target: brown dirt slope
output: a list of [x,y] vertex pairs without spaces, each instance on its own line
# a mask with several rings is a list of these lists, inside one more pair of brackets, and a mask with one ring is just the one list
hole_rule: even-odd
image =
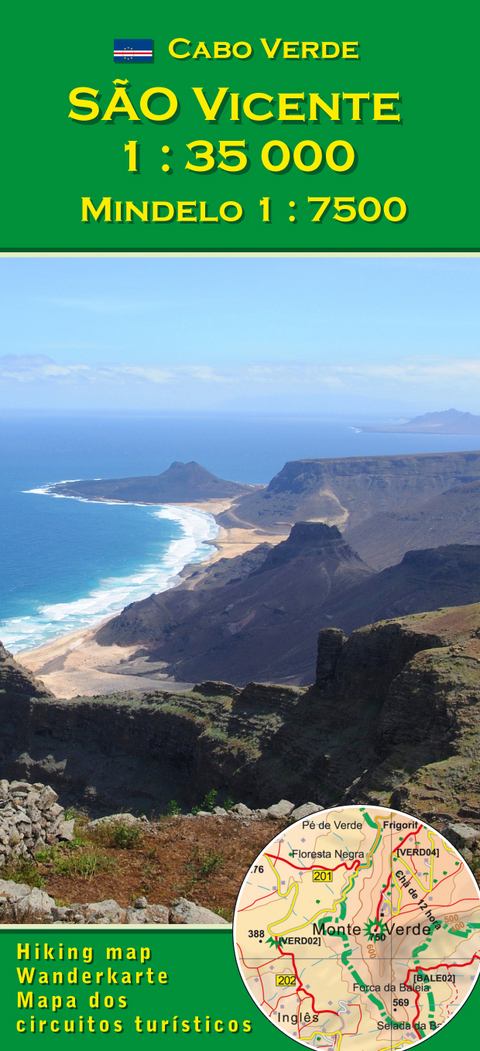
[[285,824],[271,819],[252,822],[218,817],[162,817],[158,823],[149,824],[128,849],[119,847],[108,829],[89,830],[86,826],[86,818],[81,815],[76,821],[74,842],[43,852],[38,862],[28,862],[0,871],[0,877],[41,886],[60,905],[78,904],[114,899],[124,908],[131,906],[137,897],[146,896],[149,903],[170,906],[173,900],[182,895],[231,921],[236,898],[248,868],[268,842]]
[[423,503],[419,503],[402,510],[381,512],[345,531],[345,537],[367,563],[380,570],[399,562],[406,551],[449,544],[480,544],[480,478],[453,487]]
[[[407,551],[399,565],[395,565],[375,574],[329,604],[328,611],[328,622],[343,629],[347,634],[363,625],[383,620],[436,609],[441,606],[463,605],[480,601],[480,546],[452,544],[447,546],[422,550]],[[326,626],[327,620],[321,620],[319,626]]]

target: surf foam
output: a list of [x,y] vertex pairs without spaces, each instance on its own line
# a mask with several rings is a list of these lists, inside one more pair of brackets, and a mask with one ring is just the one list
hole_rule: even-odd
[[[159,561],[140,565],[137,571],[126,576],[110,577],[99,581],[98,585],[85,596],[73,601],[40,606],[34,614],[2,621],[1,636],[5,647],[14,653],[37,648],[60,637],[82,629],[91,628],[107,617],[115,614],[132,602],[145,598],[154,592],[163,592],[178,583],[178,575],[186,564],[206,562],[213,554],[216,548],[207,543],[218,535],[219,529],[212,515],[194,508],[170,505],[153,507],[148,511],[153,517],[172,520],[180,526],[183,535],[171,542]],[[79,499],[87,503],[86,499],[50,493],[48,487],[27,491],[37,494],[54,496],[61,499]],[[145,504],[132,504],[145,510]],[[101,501],[107,504],[115,501]]]

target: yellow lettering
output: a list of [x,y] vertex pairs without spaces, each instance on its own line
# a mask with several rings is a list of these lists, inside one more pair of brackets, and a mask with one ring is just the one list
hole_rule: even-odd
[[209,121],[215,121],[220,107],[228,91],[228,87],[220,88],[218,89],[216,98],[211,107],[208,104],[202,87],[197,88],[193,87],[192,89],[200,105],[202,110],[205,115],[205,119]]
[[[232,201],[227,201],[221,205],[219,210],[220,216],[224,221],[231,222],[236,222],[242,218],[243,214],[243,208],[238,202]],[[228,208],[234,208],[236,212],[231,216],[227,215],[226,210]]]
[[191,57],[190,52],[180,53],[176,52],[176,45],[183,43],[189,46],[191,41],[184,38],[176,38],[170,42],[168,50],[171,56],[177,59],[185,59]]
[[342,57],[345,59],[359,59],[359,55],[352,50],[354,48],[359,46],[358,40],[354,42],[342,42]]
[[[233,55],[238,59],[243,60],[249,58],[252,53],[252,46],[248,42],[242,41],[237,41],[233,46]],[[239,51],[240,48],[244,48],[246,49],[244,54],[240,54]]]
[[83,122],[93,121],[98,116],[100,109],[97,103],[93,101],[79,98],[80,93],[90,95],[95,99],[98,94],[98,90],[85,87],[79,87],[73,89],[70,93],[69,100],[72,105],[87,111],[86,113],[82,114],[77,113],[72,109],[68,115],[72,119]]
[[250,119],[257,122],[265,121],[274,117],[273,112],[269,111],[263,114],[257,114],[253,112],[252,107],[256,100],[264,100],[270,103],[273,103],[273,97],[263,93],[253,93],[245,98],[243,108],[245,115]]
[[370,100],[370,93],[343,93],[343,100],[352,101],[352,121],[359,121],[362,119],[361,112],[360,100]]
[[331,120],[336,121],[340,120],[339,107],[340,94],[338,93],[332,94],[332,107],[328,106],[326,102],[316,93],[310,93],[310,110],[309,121],[318,121],[317,113],[317,109],[321,109],[329,116]]
[[17,1007],[25,1009],[33,1009],[33,992],[31,991],[27,992],[27,994],[23,994],[20,990],[17,995]]
[[[340,52],[340,48],[338,44],[334,42],[322,42],[322,59],[335,59],[339,56]],[[329,53],[328,48],[334,49],[333,52]]]
[[269,59],[274,59],[279,47],[281,43],[282,38],[277,38],[274,45],[270,48],[265,38],[261,38],[261,42],[267,54]]
[[[94,220],[98,221],[103,211],[104,213],[104,222],[111,222],[111,197],[103,197],[98,209],[95,209],[91,201],[91,197],[82,197],[82,222],[89,222],[89,213],[92,215]],[[43,984],[48,984],[48,975],[47,978],[47,982]]]
[[229,42],[214,42],[214,59],[220,59],[229,58],[231,55],[231,50]]
[[[152,204],[152,222],[168,222],[174,217],[174,207],[170,202],[162,201],[154,201]],[[123,984],[131,984],[131,977],[129,972],[123,972],[121,980]],[[168,212],[164,215],[160,215],[159,209],[166,208]]]
[[[196,206],[196,201],[177,201],[178,211],[178,222],[197,222],[197,217],[192,214],[192,208]],[[141,972],[137,972],[137,974]],[[137,981],[138,983],[138,976]]]
[[[162,87],[152,87],[143,93],[140,100],[140,108],[143,114],[149,119],[153,121],[160,122],[170,120],[176,114],[178,107],[178,101],[176,96],[170,89]],[[151,98],[162,95],[165,96],[169,102],[168,110],[161,114],[157,114],[151,111],[149,104]]]
[[134,121],[140,121],[131,101],[128,96],[126,87],[117,87],[111,101],[102,119],[104,121],[113,121],[113,114],[128,114],[129,120]]
[[142,210],[140,210],[130,201],[125,201],[125,207],[126,211],[125,220],[127,222],[132,222],[132,213],[134,213],[140,217],[143,222],[148,222],[148,201],[142,201]]
[[289,121],[305,121],[305,115],[298,112],[299,103],[291,100],[302,100],[306,99],[304,93],[285,94],[279,93],[279,105],[278,120]]
[[207,216],[207,202],[201,200],[200,205],[200,222],[217,222],[219,221],[218,217],[211,217]]
[[400,121],[400,114],[385,111],[393,111],[393,102],[388,103],[384,100],[389,99],[399,100],[399,93],[373,94],[374,104],[374,111],[373,120],[392,121]]
[[204,42],[199,42],[199,43],[193,55],[193,58],[196,59],[200,57],[205,57],[209,59],[212,57],[209,52]]
[[299,47],[299,41],[294,42],[290,42],[284,41],[283,48],[283,57],[286,59],[299,59],[300,55],[294,50]]

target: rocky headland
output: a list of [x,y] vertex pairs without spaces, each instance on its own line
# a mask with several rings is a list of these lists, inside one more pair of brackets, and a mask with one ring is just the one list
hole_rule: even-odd
[[169,468],[157,476],[134,477],[130,478],[82,480],[58,483],[50,486],[48,491],[55,495],[85,498],[91,500],[109,500],[152,504],[177,503],[193,504],[228,498],[233,498],[261,487],[220,479],[194,461],[185,464],[180,461],[174,461]]

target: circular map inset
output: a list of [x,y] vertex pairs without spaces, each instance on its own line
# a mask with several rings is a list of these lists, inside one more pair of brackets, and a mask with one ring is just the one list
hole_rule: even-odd
[[480,900],[478,887],[463,858],[438,832],[421,821],[394,810],[371,806],[340,806],[316,813],[296,822],[275,837],[250,868],[239,893],[234,920],[235,951],[241,975],[254,1001],[277,1027],[293,1039],[318,1047],[357,1051],[380,1051],[384,1048],[404,1048],[430,1036],[454,1016],[471,991],[477,977],[480,958]]

